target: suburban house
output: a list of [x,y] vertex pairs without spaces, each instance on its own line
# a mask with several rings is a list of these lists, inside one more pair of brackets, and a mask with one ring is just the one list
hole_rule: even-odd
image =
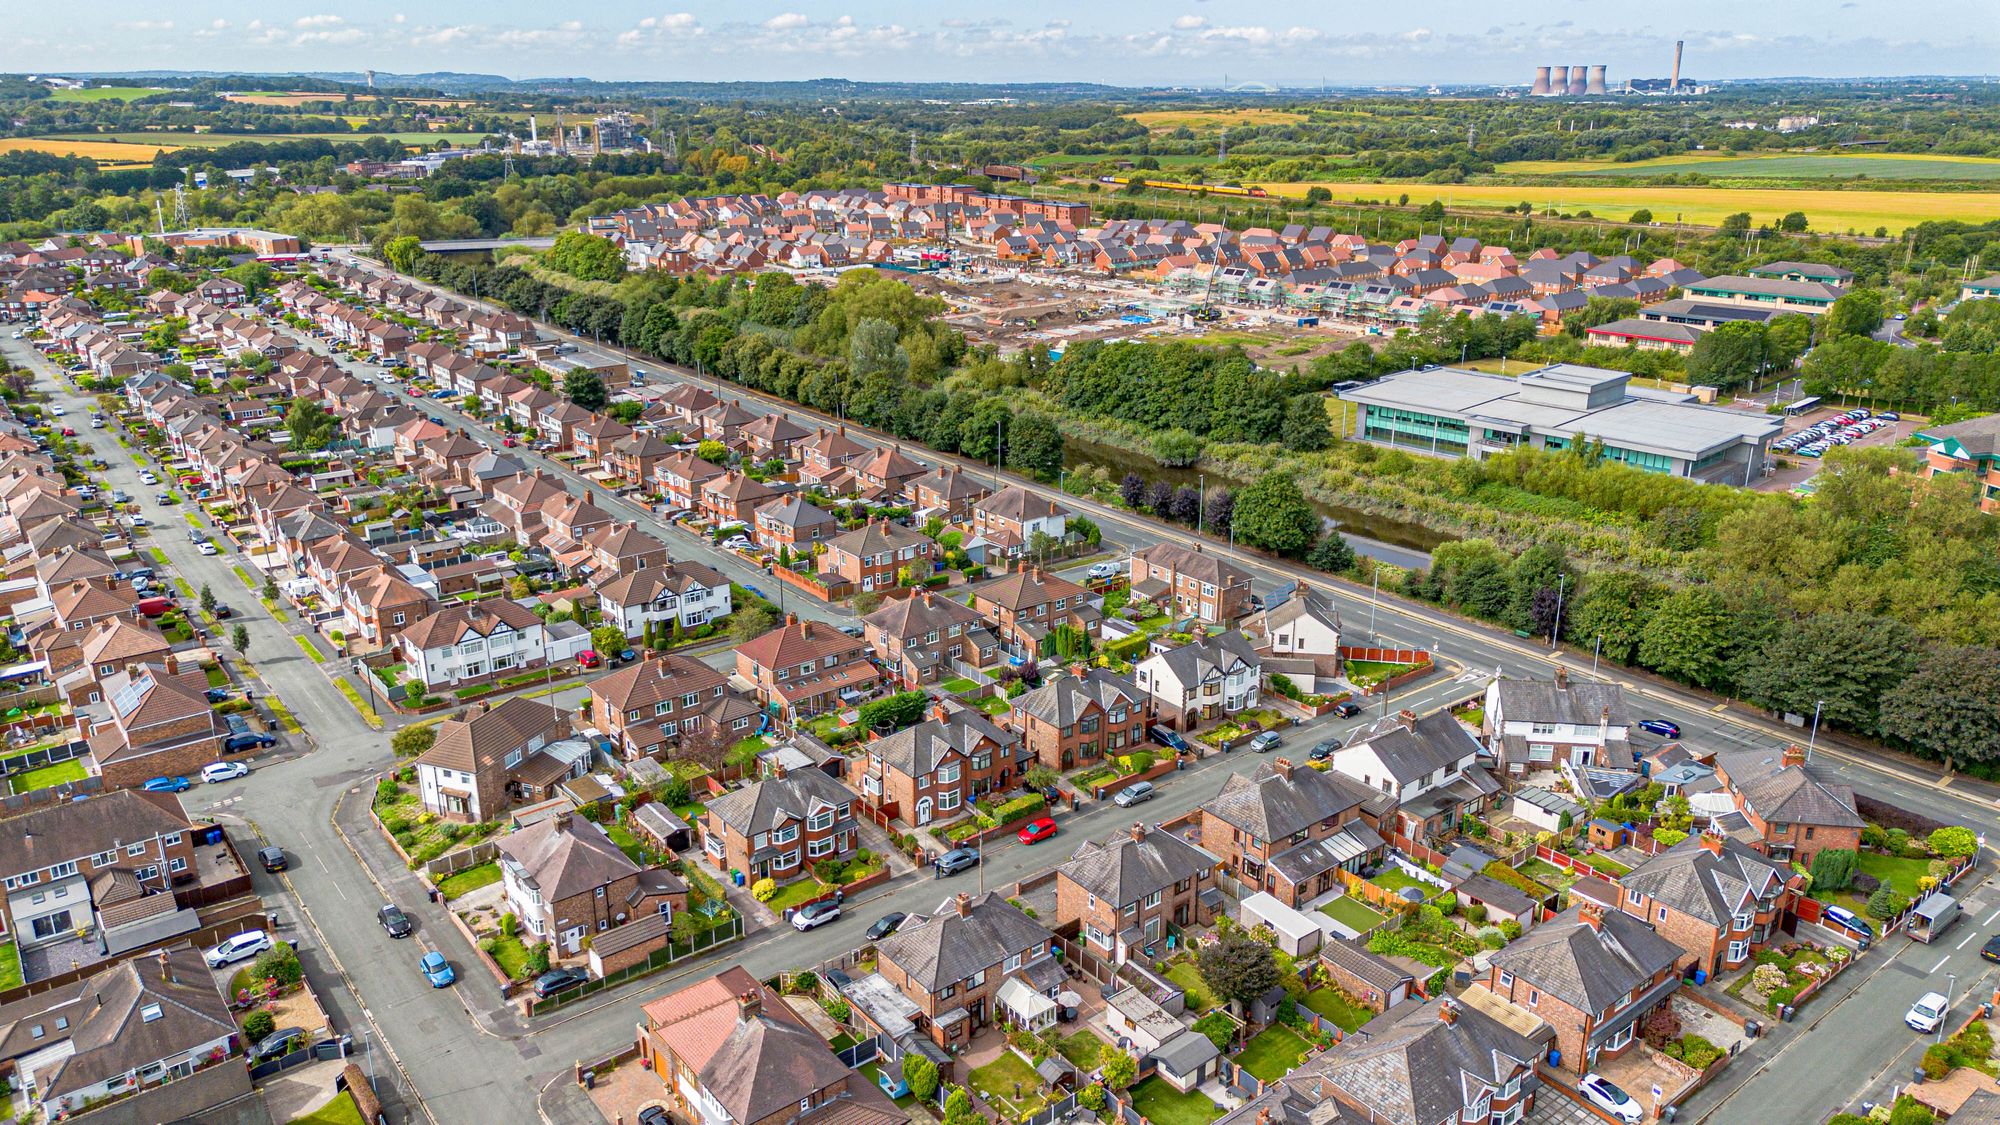
[[1762,753],[1742,752],[1718,754],[1717,771],[1753,832],[1764,842],[1762,848],[1773,860],[1809,868],[1814,856],[1826,849],[1858,850],[1864,819],[1859,815],[1853,791],[1847,786],[1823,782],[1811,775],[1802,747],[1786,746],[1775,765]]
[[798,557],[809,557],[820,543],[829,540],[839,532],[839,522],[833,515],[811,503],[801,493],[792,493],[765,503],[754,512],[754,536],[758,546],[773,554],[785,548]]
[[1287,1085],[1319,1100],[1312,1119],[1319,1123],[1329,1102],[1340,1111],[1337,1119],[1378,1122],[1382,1125],[1446,1125],[1453,1122],[1498,1125],[1520,1121],[1533,1108],[1543,1081],[1537,1070],[1555,1034],[1543,1018],[1478,989],[1470,989],[1460,996],[1422,1004],[1405,1004],[1369,1024],[1368,1035],[1349,1035],[1294,1075]]
[[849,636],[830,626],[789,615],[783,625],[736,647],[736,673],[753,686],[759,699],[772,705],[778,717],[792,722],[839,707],[844,700],[858,700],[876,686],[881,674],[869,659],[865,641]]
[[935,516],[950,524],[967,521],[974,504],[989,495],[991,490],[978,479],[954,465],[946,464],[938,467],[906,486],[912,508],[920,520]]
[[597,588],[598,607],[606,622],[617,625],[628,637],[641,635],[651,625],[658,623],[689,629],[720,620],[734,612],[730,583],[718,572],[701,563],[684,561],[622,573]]
[[1052,630],[1068,627],[1087,637],[1095,637],[1103,618],[1100,600],[1083,587],[1036,567],[1025,567],[973,589],[972,608],[994,625],[1004,648],[1012,655],[1039,660]]
[[666,869],[640,869],[595,822],[563,811],[497,839],[503,887],[509,911],[517,917],[526,932],[551,943],[563,956],[582,953],[585,938],[652,913],[667,916],[686,906],[687,886]]
[[916,1029],[942,1048],[962,1048],[998,1015],[996,999],[1005,981],[1018,975],[1038,994],[1048,998],[1067,985],[1067,974],[1051,952],[1055,943],[1049,931],[998,893],[959,894],[928,918],[907,919],[900,928],[877,944],[878,972],[918,1008]]
[[718,740],[724,747],[757,732],[762,709],[730,688],[728,675],[688,656],[671,653],[649,653],[646,658],[590,682],[591,721],[628,761],[640,757],[658,758],[674,745],[688,739]]
[[77,932],[99,924],[97,900],[117,892],[119,897],[164,895],[171,904],[171,886],[193,877],[195,862],[193,827],[176,795],[114,789],[83,800],[52,804],[0,821],[0,879],[4,879],[7,931],[24,950],[75,937]]
[[1134,678],[1139,689],[1148,695],[1159,722],[1189,730],[1200,722],[1258,707],[1262,678],[1260,658],[1247,639],[1238,631],[1228,630],[1163,651],[1157,651],[1134,666]]
[[1285,675],[1302,693],[1323,693],[1331,691],[1343,668],[1340,652],[1341,626],[1338,610],[1331,598],[1299,581],[1289,598],[1251,614],[1241,622],[1241,629],[1259,655],[1265,676]]
[[476,602],[450,605],[415,622],[396,636],[394,645],[406,666],[432,690],[546,665],[549,659],[546,627],[539,616],[514,601],[495,597]]
[[1621,686],[1611,682],[1573,680],[1567,667],[1558,666],[1551,681],[1497,678],[1488,687],[1484,712],[1483,737],[1506,774],[1518,776],[1536,770],[1557,770],[1564,764],[1632,769],[1633,759],[1629,738],[1630,723]]
[[1480,814],[1493,804],[1502,786],[1477,760],[1481,747],[1452,714],[1442,709],[1420,718],[1412,711],[1405,710],[1366,729],[1332,755],[1332,768],[1397,800],[1396,824],[1400,835],[1422,841],[1447,832],[1456,832],[1461,816]]
[[1337,869],[1355,873],[1382,857],[1388,845],[1376,829],[1394,801],[1341,774],[1298,766],[1282,757],[1260,765],[1250,774],[1235,774],[1226,779],[1219,794],[1201,806],[1200,840],[1204,849],[1220,858],[1226,870],[1248,888],[1269,892],[1286,906],[1295,906],[1339,888]]
[[698,820],[704,854],[717,869],[742,871],[749,881],[768,877],[782,884],[804,876],[812,863],[823,858],[851,858],[861,842],[854,809],[860,798],[843,783],[816,769],[792,771],[777,763],[765,779],[711,800]]
[[584,775],[590,764],[589,745],[571,738],[571,712],[519,695],[496,705],[487,704],[439,723],[433,745],[414,761],[422,805],[428,812],[445,819],[474,823],[493,820],[514,803],[531,803],[551,797],[560,781]]
[[1079,925],[1079,939],[1100,956],[1120,965],[1135,954],[1153,960],[1165,947],[1161,941],[1171,933],[1210,924],[1225,901],[1218,884],[1222,863],[1216,856],[1168,831],[1149,830],[1144,823],[1136,823],[1104,844],[1087,841],[1056,872],[1057,923]]
[[1172,543],[1160,543],[1132,553],[1130,565],[1130,586],[1132,598],[1152,602],[1174,617],[1194,617],[1208,624],[1228,624],[1251,610],[1251,581],[1248,572],[1230,562],[1204,552],[1198,545],[1191,548]]
[[1782,938],[1781,921],[1796,899],[1790,867],[1711,830],[1690,838],[1651,857],[1618,880],[1619,909],[1650,924],[1656,932],[1684,950],[1680,973],[1698,969],[1710,975],[1740,967],[1777,935]]
[[1015,733],[998,726],[981,711],[952,702],[933,704],[930,714],[915,725],[866,742],[848,758],[849,782],[871,808],[895,808],[902,819],[916,828],[963,815],[982,793],[1012,787],[1020,741]]
[[819,558],[818,569],[821,574],[834,574],[864,593],[899,586],[899,574],[907,568],[920,578],[929,578],[933,560],[941,555],[938,545],[918,531],[885,519],[871,518],[863,526],[827,540],[827,550]]
[[1010,485],[972,504],[970,522],[972,534],[967,539],[968,552],[977,544],[992,548],[987,554],[1005,558],[1019,558],[1032,553],[1033,538],[1038,534],[1047,536],[1051,546],[1060,546],[1065,537],[1068,519],[1072,514],[1053,501],[1019,485]]
[[1020,733],[1026,754],[1047,767],[1062,771],[1093,764],[1144,745],[1144,697],[1132,680],[1108,669],[1085,669],[1076,674],[1052,672],[1039,687],[1019,695],[1003,720]]
[[957,676],[960,665],[984,670],[999,659],[999,642],[977,612],[954,599],[926,589],[887,602],[862,619],[866,644],[901,688],[915,689]]
[[836,1058],[821,1035],[806,1024],[778,994],[767,989],[742,967],[733,966],[646,1003],[638,1040],[644,1068],[657,1076],[678,1121],[712,1125],[903,1125],[910,1119],[874,1083]]
[[206,700],[207,680],[200,668],[182,668],[171,654],[160,664],[130,664],[122,671],[102,679],[102,691],[110,701],[108,717],[90,722],[86,737],[95,771],[109,787],[137,786],[156,776],[198,775],[201,768],[218,757],[228,729]]
[[1492,955],[1489,974],[1479,983],[1496,995],[1536,1014],[1554,1029],[1561,1068],[1579,1075],[1594,1069],[1602,1059],[1617,1057],[1634,1044],[1640,1021],[1683,983],[1678,968],[1684,951],[1639,918],[1583,900]]

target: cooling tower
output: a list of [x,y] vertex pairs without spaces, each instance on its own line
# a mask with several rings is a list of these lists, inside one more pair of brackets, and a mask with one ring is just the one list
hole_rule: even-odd
[[1676,41],[1674,47],[1673,60],[1669,83],[1669,93],[1677,92],[1684,42]]
[[1536,67],[1536,74],[1529,96],[1547,96],[1550,92],[1550,67],[1546,66]]
[[1606,77],[1607,67],[1602,64],[1589,67],[1587,83],[1585,93],[1589,95],[1604,95],[1608,94]]
[[1586,90],[1586,66],[1578,65],[1569,68],[1569,79],[1566,91],[1568,95],[1577,96],[1585,94]]
[[1567,92],[1569,68],[1565,66],[1553,66],[1551,70],[1551,79],[1549,92],[1550,96],[1562,96]]

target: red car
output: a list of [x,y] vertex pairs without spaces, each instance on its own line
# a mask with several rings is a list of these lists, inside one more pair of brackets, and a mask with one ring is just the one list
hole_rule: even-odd
[[1044,816],[1033,820],[1019,831],[1018,837],[1023,844],[1031,844],[1057,835],[1058,827],[1052,817]]
[[66,426],[61,429],[61,435],[67,437],[72,437],[76,436],[76,432],[73,427]]
[[509,436],[507,437],[503,437],[502,442],[503,447],[511,448],[516,446],[516,441],[513,437]]
[[594,669],[600,665],[601,659],[598,653],[594,650],[585,649],[577,654],[577,661],[580,667],[587,669]]

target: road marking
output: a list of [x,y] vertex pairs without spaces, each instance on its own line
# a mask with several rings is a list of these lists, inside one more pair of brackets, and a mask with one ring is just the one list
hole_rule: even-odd
[[1974,933],[1969,933],[1959,944],[1953,948],[1957,949],[1961,949],[1977,936],[1976,930]]
[[1940,958],[1928,973],[1935,975],[1949,959],[1948,954]]
[[2000,910],[1996,910],[1995,913],[1988,918],[1986,924],[1989,926],[2000,920]]

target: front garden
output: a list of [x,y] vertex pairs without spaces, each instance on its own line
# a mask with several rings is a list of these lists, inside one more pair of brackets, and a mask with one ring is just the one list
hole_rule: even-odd
[[463,823],[446,820],[424,809],[415,786],[415,766],[404,766],[395,776],[378,780],[372,808],[384,828],[408,856],[411,866],[415,867],[461,847],[468,847],[498,833],[502,826],[499,822]]
[[1816,981],[1829,977],[1851,955],[1847,949],[1837,946],[1825,948],[1789,943],[1781,948],[1762,951],[1755,955],[1752,966],[1725,989],[1727,994],[1776,1014],[1784,1006],[1793,1004],[1801,992]]

